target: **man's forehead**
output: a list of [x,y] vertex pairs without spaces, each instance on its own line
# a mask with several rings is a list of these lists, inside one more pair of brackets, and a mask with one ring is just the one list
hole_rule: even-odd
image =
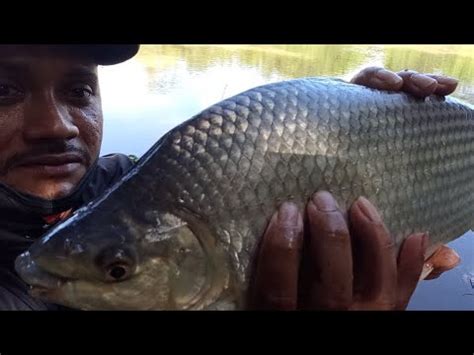
[[74,46],[56,45],[0,45],[0,61],[4,62],[9,61],[23,62],[29,59],[45,58],[51,60],[65,60],[82,65],[83,66],[93,68],[97,66],[91,58],[77,50],[74,50]]
[[97,65],[88,58],[74,55],[74,54],[66,51],[58,50],[57,47],[34,45],[30,46],[24,45],[0,45],[0,72],[18,76],[33,75],[37,75],[45,69],[45,66],[52,67],[63,75],[97,77]]

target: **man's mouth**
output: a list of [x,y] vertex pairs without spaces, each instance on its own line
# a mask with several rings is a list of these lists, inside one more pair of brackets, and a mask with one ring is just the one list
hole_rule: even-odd
[[15,164],[14,167],[27,170],[31,173],[42,174],[50,176],[61,176],[68,175],[73,173],[84,164],[84,159],[80,154],[74,153],[64,153],[62,154],[53,154],[29,157],[24,159]]

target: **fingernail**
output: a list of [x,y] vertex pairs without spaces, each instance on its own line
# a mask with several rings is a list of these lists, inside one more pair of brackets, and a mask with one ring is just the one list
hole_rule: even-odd
[[280,207],[278,211],[278,221],[281,223],[286,223],[291,222],[297,224],[298,209],[296,205],[292,203],[288,202],[284,202]]
[[379,223],[382,222],[381,216],[379,214],[375,208],[367,199],[363,197],[359,197],[359,198],[356,203],[361,211],[368,220],[375,223]]
[[410,78],[415,86],[416,86],[421,89],[425,89],[436,84],[436,80],[427,76],[420,74],[415,74],[410,77]]
[[321,191],[316,193],[312,195],[312,201],[318,210],[325,212],[337,211],[338,207],[337,203],[330,193],[325,191]]
[[384,69],[377,71],[376,73],[376,77],[381,80],[389,84],[394,85],[401,83],[404,80],[394,73]]
[[445,76],[438,78],[438,82],[441,84],[446,85],[454,85],[458,84],[458,80],[454,78]]

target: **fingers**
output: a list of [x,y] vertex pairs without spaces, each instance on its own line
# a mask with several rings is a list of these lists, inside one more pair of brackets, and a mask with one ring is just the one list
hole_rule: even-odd
[[407,70],[396,73],[403,79],[403,86],[401,90],[419,97],[426,97],[433,94],[444,96],[451,94],[456,89],[458,82],[456,79],[446,76],[430,74],[421,74],[414,71]]
[[306,281],[309,288],[307,297],[304,301],[304,308],[317,309],[341,310],[349,308],[352,302],[352,287],[353,283],[352,262],[352,253],[350,237],[348,227],[344,217],[333,197],[327,192],[319,192],[314,194],[307,206],[308,219],[310,232],[309,249],[308,253],[310,263],[304,263],[308,269],[306,273],[308,276]]
[[448,95],[455,91],[458,84],[457,80],[447,76],[431,74],[422,74],[412,70],[401,71],[396,73],[380,67],[367,67],[360,72],[350,81],[353,83],[381,90],[385,90],[402,91],[413,95],[417,97],[423,98],[433,94],[444,96]]
[[429,77],[434,79],[437,81],[437,85],[436,89],[434,93],[437,95],[445,96],[450,94],[456,90],[458,84],[458,80],[455,79],[447,76],[436,75],[432,74],[428,74]]
[[354,264],[354,297],[358,303],[370,305],[370,309],[393,309],[396,305],[397,279],[397,269],[394,245],[393,241],[380,216],[376,209],[367,199],[360,197],[351,207],[349,215],[353,246]]
[[459,255],[452,249],[448,247],[443,245],[426,261],[426,266],[432,270],[425,279],[429,280],[434,279],[440,276],[444,272],[450,270],[455,267],[459,264],[461,260]]
[[395,73],[380,67],[369,67],[364,69],[355,76],[351,81],[352,83],[381,90],[393,90],[397,91],[401,89],[403,85],[403,80],[400,76]]
[[[330,193],[326,192],[315,193],[307,206],[308,238],[305,247],[305,254],[302,261],[303,235],[303,219],[295,204],[284,202],[272,218],[264,235],[257,256],[257,261],[251,287],[249,304],[251,308],[281,310],[292,310],[298,307],[317,309],[405,309],[415,289],[423,271],[434,270],[429,278],[437,277],[441,273],[456,266],[460,260],[459,255],[450,248],[443,246],[424,263],[424,257],[428,243],[428,236],[423,233],[414,234],[407,238],[402,245],[397,259],[394,243],[377,210],[369,201],[362,197],[355,201],[349,212],[350,231],[343,213]],[[303,265],[300,271],[301,260]]]
[[288,310],[296,309],[297,303],[298,278],[303,238],[303,222],[301,214],[298,210],[297,206],[291,203],[283,203],[272,218],[263,237],[258,256],[250,302],[250,307],[257,309]]
[[397,285],[398,289],[397,296],[397,309],[402,310],[406,309],[410,299],[418,283],[424,264],[424,254],[428,244],[428,235],[425,233],[418,233],[410,236],[404,241],[401,247],[398,258],[398,280]]
[[423,98],[428,96],[434,94],[437,88],[437,81],[433,78],[427,75],[421,74],[415,71],[406,70],[397,73],[403,80],[403,85],[401,89],[403,91],[418,97]]

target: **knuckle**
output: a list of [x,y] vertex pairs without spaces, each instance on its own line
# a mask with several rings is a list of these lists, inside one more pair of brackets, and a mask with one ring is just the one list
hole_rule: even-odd
[[396,245],[391,237],[387,241],[386,239],[382,246],[382,248],[388,251],[394,251],[396,246]]

